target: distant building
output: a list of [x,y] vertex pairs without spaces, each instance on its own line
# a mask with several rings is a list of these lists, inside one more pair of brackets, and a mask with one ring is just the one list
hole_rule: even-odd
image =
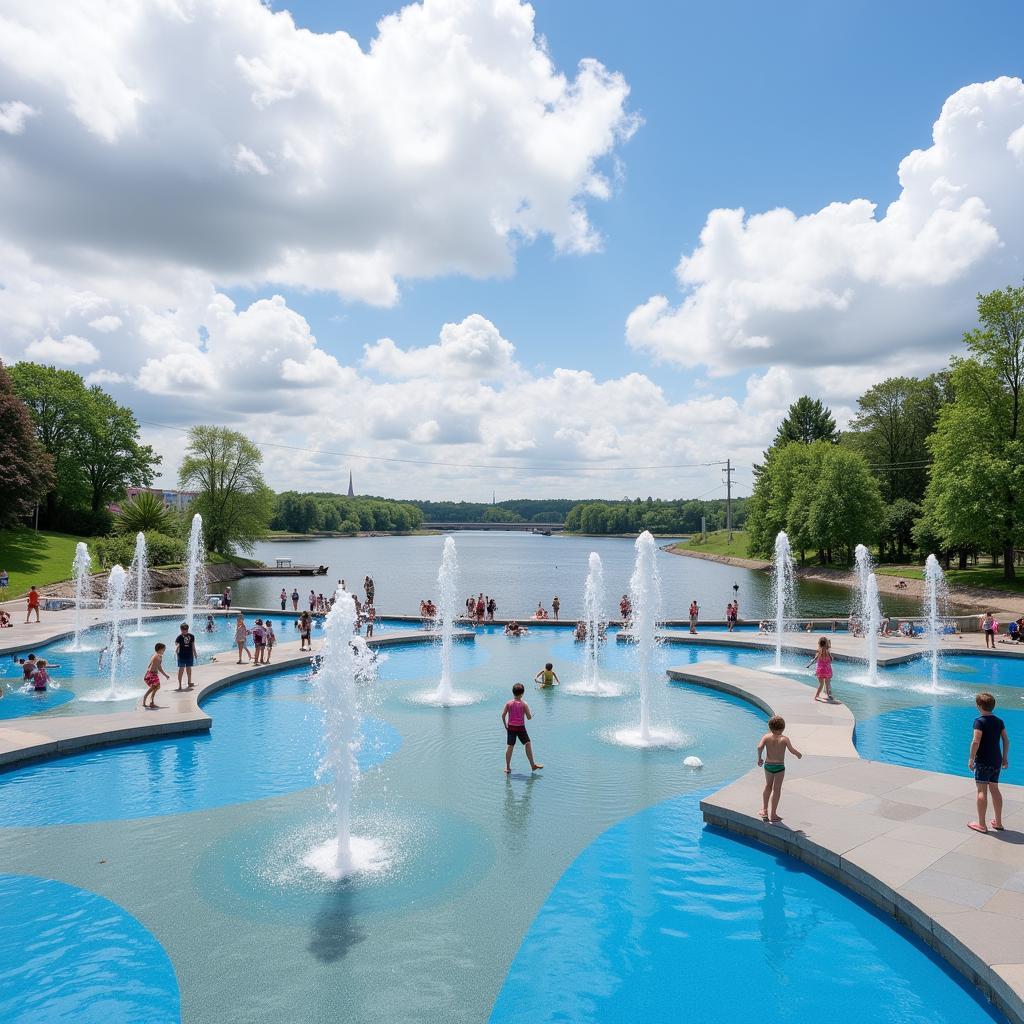
[[351,469],[350,471],[348,487],[347,496],[350,497],[354,497],[355,495],[353,484],[353,477]]
[[[127,499],[130,500],[140,493],[149,492],[160,498],[166,508],[180,512],[188,508],[194,499],[198,496],[199,492],[151,487],[128,487],[127,492]],[[120,504],[114,504],[108,507],[115,514],[120,511]]]

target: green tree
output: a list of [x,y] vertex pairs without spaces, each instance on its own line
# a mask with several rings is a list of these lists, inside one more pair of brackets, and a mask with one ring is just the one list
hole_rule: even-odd
[[165,506],[163,500],[151,491],[141,491],[122,506],[114,521],[115,531],[119,533],[156,532],[172,536],[177,525],[175,514]]
[[0,362],[0,528],[16,526],[21,518],[30,515],[38,502],[44,498],[52,483],[52,460],[38,440],[29,409],[15,392],[12,380],[4,366]]
[[483,511],[481,518],[481,522],[502,522],[519,523],[524,522],[524,518],[519,513],[501,506],[491,506]]
[[121,405],[97,386],[88,389],[79,414],[79,428],[74,446],[74,454],[88,482],[90,508],[95,514],[124,495],[128,486],[148,486],[153,482],[155,468],[162,461],[150,446],[139,443],[139,426],[131,410]]
[[801,396],[789,408],[787,415],[777,430],[774,446],[781,446],[795,441],[806,444],[821,440],[836,443],[839,439],[839,433],[834,419],[829,409],[818,399],[812,399],[808,396]]
[[180,486],[195,488],[199,493],[192,507],[203,516],[204,532],[207,545],[213,550],[226,555],[236,548],[249,552],[254,542],[264,537],[274,508],[274,496],[262,478],[262,454],[258,446],[240,433],[223,427],[200,425],[190,429],[187,449],[179,471]]
[[950,398],[948,372],[921,379],[909,377],[893,377],[874,385],[858,399],[859,410],[843,440],[866,458],[878,477],[884,500],[891,503],[904,498],[912,503],[921,502],[927,487],[930,456],[926,441],[935,428],[941,408]]
[[927,496],[934,524],[946,550],[975,546],[1001,554],[1005,580],[1015,579],[1015,548],[1024,536],[1024,439],[1022,435],[1024,388],[1024,288],[1009,287],[978,296],[979,327],[963,335],[972,358],[954,360],[952,375],[953,401],[943,409],[929,444],[934,462]]

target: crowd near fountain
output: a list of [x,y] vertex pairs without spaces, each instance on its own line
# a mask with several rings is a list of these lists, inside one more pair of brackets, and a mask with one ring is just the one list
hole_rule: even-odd
[[77,542],[72,566],[72,573],[74,588],[74,635],[72,644],[68,650],[75,651],[80,651],[84,650],[81,636],[83,628],[84,614],[84,605],[87,589],[90,585],[91,557],[86,542]]

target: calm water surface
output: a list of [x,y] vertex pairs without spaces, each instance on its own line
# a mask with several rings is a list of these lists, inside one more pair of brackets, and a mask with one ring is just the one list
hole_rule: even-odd
[[[630,538],[555,536],[467,531],[453,534],[458,549],[462,592],[496,596],[499,617],[530,616],[540,600],[548,608],[554,595],[560,596],[562,618],[576,618],[582,611],[582,595],[591,550],[600,554],[604,567],[608,616],[617,618],[619,597],[627,590],[634,559],[634,544]],[[442,535],[399,537],[346,538],[267,542],[256,545],[253,556],[270,565],[278,557],[290,557],[297,563],[330,566],[328,577],[250,577],[231,584],[235,604],[256,607],[276,607],[282,585],[290,593],[295,586],[305,600],[311,587],[325,592],[343,578],[351,591],[369,574],[375,579],[377,612],[395,614],[418,614],[420,599],[437,598],[436,577],[444,541]],[[705,617],[722,618],[736,586],[742,616],[754,618],[767,614],[771,599],[768,573],[660,552],[658,558],[667,618],[684,618],[691,600],[698,599]],[[844,587],[818,583],[801,583],[799,592],[800,614],[847,617],[851,593]],[[885,610],[894,616],[918,612],[917,602],[885,595]],[[170,601],[181,599],[177,592],[166,592],[160,599]],[[669,538],[658,538],[662,548],[674,542]]]

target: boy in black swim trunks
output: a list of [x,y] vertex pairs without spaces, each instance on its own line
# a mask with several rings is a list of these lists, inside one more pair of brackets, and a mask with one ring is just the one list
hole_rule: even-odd
[[986,823],[988,798],[991,794],[994,816],[989,826],[996,831],[1002,831],[1002,796],[998,786],[1001,769],[1008,768],[1009,741],[1003,720],[992,713],[997,702],[991,693],[983,692],[976,695],[976,705],[981,715],[975,720],[968,767],[974,772],[977,788],[977,821],[968,822],[968,827],[977,832],[988,833],[989,827]]
[[787,750],[799,759],[803,756],[793,745],[789,738],[784,735],[786,721],[780,716],[776,715],[768,720],[769,732],[762,737],[757,749],[759,767],[763,765],[765,772],[765,784],[760,815],[763,821],[775,823],[782,820],[777,813],[785,771],[784,757]]
[[522,699],[525,689],[523,683],[515,683],[512,689],[513,699],[506,703],[501,716],[502,722],[507,732],[507,745],[505,757],[505,774],[511,774],[511,758],[517,740],[523,744],[532,770],[536,771],[544,766],[535,762],[530,738],[525,727],[525,720],[532,719],[532,714],[527,703]]

